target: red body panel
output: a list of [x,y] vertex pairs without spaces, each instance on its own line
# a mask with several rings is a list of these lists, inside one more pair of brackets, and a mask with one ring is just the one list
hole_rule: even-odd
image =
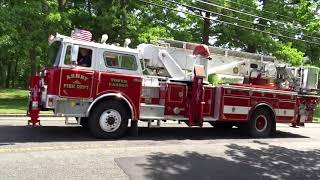
[[[187,89],[187,85],[174,83],[169,83],[167,89],[166,93],[165,110],[164,114],[167,115],[185,115],[186,111],[186,103]],[[174,108],[178,108],[180,109],[180,113],[179,114],[175,114],[174,112]]]
[[247,120],[248,118],[248,113],[244,113],[228,112],[224,112],[224,110],[228,107],[232,107],[232,111],[236,111],[236,108],[240,109],[249,107],[250,105],[250,95],[249,91],[238,90],[226,88],[222,88],[222,101],[220,109],[220,120],[223,121],[240,121]]
[[206,116],[213,116],[214,112],[214,108],[215,104],[214,105],[215,99],[215,89],[214,87],[206,86],[204,88],[204,92],[203,96],[204,94],[203,100],[205,104],[204,103],[203,111],[203,115]]
[[[230,88],[228,87],[222,87],[223,90],[221,95],[223,96],[221,105],[220,118],[221,121],[246,121],[250,118],[249,115],[257,105],[264,104],[272,108],[276,115],[277,122],[281,122],[290,123],[294,121],[296,114],[296,95],[285,94],[288,92],[270,87],[262,88],[262,86],[252,85],[252,89],[247,87],[251,85],[239,85],[239,89],[235,87]],[[275,89],[277,92],[269,91]],[[240,88],[242,87],[246,87],[248,89]],[[283,91],[283,93],[280,92]]]
[[44,82],[48,85],[47,94],[54,95],[64,98],[87,99],[93,100],[98,97],[107,93],[118,93],[125,97],[130,103],[134,111],[135,119],[138,119],[139,116],[140,100],[142,85],[142,76],[122,74],[103,72],[77,68],[48,68],[44,78]]
[[[209,116],[214,117],[216,113],[215,109],[219,110],[216,116],[219,121],[247,121],[252,110],[258,105],[265,104],[272,108],[276,115],[277,122],[290,123],[298,122],[302,115],[299,112],[299,104],[306,104],[306,112],[307,117],[305,122],[311,122],[312,120],[314,109],[317,103],[317,97],[299,97],[290,91],[286,89],[278,89],[268,86],[264,87],[259,85],[235,85],[231,88],[227,86],[222,86],[220,96],[216,99],[217,88],[212,86],[204,86],[201,95],[201,99],[196,101],[202,103],[194,107],[192,102],[193,92],[193,84],[189,83],[178,83],[170,82],[168,83],[162,83],[160,90],[159,98],[149,99],[150,103],[155,104],[161,104],[165,106],[165,115],[178,115],[188,117],[191,111],[198,117]],[[140,103],[146,101],[141,97],[142,89],[142,76],[104,72],[75,68],[47,68],[44,80],[44,84],[48,85],[47,94],[56,95],[60,97],[69,98],[94,99],[108,93],[118,93],[125,97],[130,103],[133,108],[135,119],[139,119],[140,109]],[[175,108],[179,110],[179,113],[174,112]],[[198,106],[203,108],[197,109]]]
[[[192,104],[191,100],[192,98],[192,94],[193,94],[191,85],[189,84],[177,83],[172,82],[168,83],[162,83],[161,87],[167,87],[160,90],[160,102],[164,101],[165,109],[165,115],[180,115],[187,117],[189,113],[189,109]],[[202,112],[197,111],[196,109],[192,109],[193,112],[198,114],[202,113],[203,116],[213,116],[215,104],[214,105],[215,99],[215,90],[216,88],[212,86],[204,86],[203,89],[202,98],[199,99],[199,102],[203,102],[203,108]],[[177,108],[181,111],[177,114],[174,111],[175,108]],[[152,103],[155,104],[156,102]]]
[[53,68],[46,68],[44,76],[44,84],[47,85],[47,93],[51,95],[58,95],[59,91],[60,74],[61,68],[57,68],[51,67]]
[[94,77],[94,71],[90,70],[86,70],[73,68],[72,69],[68,68],[62,68],[60,72],[59,92],[58,96],[65,98],[75,98],[88,99],[93,97]]
[[234,106],[238,106],[249,107],[250,105],[250,98],[243,96],[245,97],[233,96],[224,96],[224,105]]
[[132,106],[134,111],[135,119],[139,118],[140,103],[142,90],[142,77],[143,76],[112,73],[104,72],[96,72],[97,74],[97,79],[96,83],[95,96],[93,97],[98,97],[104,94],[109,93],[119,93],[123,96],[130,102]]

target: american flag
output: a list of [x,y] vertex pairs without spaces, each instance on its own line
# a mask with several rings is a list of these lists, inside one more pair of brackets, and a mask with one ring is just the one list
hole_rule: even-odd
[[92,37],[92,35],[90,31],[80,29],[76,29],[72,31],[71,36],[74,39],[86,41],[91,41]]

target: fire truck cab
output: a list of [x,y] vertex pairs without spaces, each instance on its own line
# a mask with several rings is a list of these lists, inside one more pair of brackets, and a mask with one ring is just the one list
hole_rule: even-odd
[[[183,47],[158,46],[149,44],[142,44],[135,49],[102,43],[98,43],[80,40],[58,34],[50,38],[53,67],[45,68],[40,75],[31,78],[30,87],[30,104],[28,114],[31,118],[28,122],[34,125],[39,123],[39,110],[53,110],[56,115],[65,116],[68,123],[68,117],[75,117],[79,125],[89,128],[93,135],[98,138],[118,138],[124,135],[130,122],[135,133],[138,129],[138,120],[147,121],[150,128],[154,121],[158,127],[162,121],[173,120],[185,123],[189,126],[202,126],[206,121],[215,127],[224,126],[237,126],[247,130],[252,137],[268,137],[276,131],[276,122],[297,124],[312,121],[313,113],[318,101],[318,96],[310,91],[310,84],[317,83],[318,73],[310,68],[304,68],[298,72],[305,73],[293,77],[295,83],[300,77],[301,84],[305,84],[304,93],[300,87],[298,91],[291,87],[282,88],[271,83],[270,78],[276,79],[287,73],[282,73],[272,64],[259,61],[251,63],[243,58],[231,59],[231,71],[228,71],[224,63],[231,58],[227,54],[211,53],[205,45],[183,44]],[[228,74],[246,77],[248,83],[241,83],[212,85],[207,81],[209,73],[219,65]]]
[[[54,67],[46,68],[41,75],[40,88],[41,86],[41,100],[40,104],[42,109],[52,109],[56,115],[62,115],[66,117],[76,117],[83,126],[88,126],[88,117],[99,115],[99,119],[109,120],[105,126],[102,122],[91,126],[101,126],[103,131],[110,132],[128,123],[129,119],[137,119],[139,115],[140,98],[142,89],[142,68],[138,56],[138,51],[133,49],[104,44],[78,40],[57,34],[50,41],[54,57]],[[89,62],[84,65],[79,62],[85,56]],[[114,108],[100,114],[102,110],[110,107]],[[120,123],[118,119],[123,119],[127,123]],[[124,133],[121,130],[120,134]]]

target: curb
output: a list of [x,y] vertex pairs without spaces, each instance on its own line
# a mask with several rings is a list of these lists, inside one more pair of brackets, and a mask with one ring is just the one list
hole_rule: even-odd
[[[29,117],[25,114],[0,114],[0,117]],[[42,114],[44,115],[39,115],[39,117],[62,117],[60,116],[50,115]]]

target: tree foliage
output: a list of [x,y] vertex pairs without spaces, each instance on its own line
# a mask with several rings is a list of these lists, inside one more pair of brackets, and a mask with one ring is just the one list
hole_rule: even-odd
[[[320,66],[320,46],[316,43],[320,42],[319,2],[314,0],[272,0],[183,0],[172,1],[168,0],[153,0],[152,2],[163,6],[160,7],[136,0],[32,0],[25,1],[0,0],[0,87],[27,87],[29,77],[37,72],[49,63],[47,52],[48,46],[47,38],[49,34],[59,33],[69,35],[72,29],[76,27],[89,30],[93,33],[95,41],[99,41],[102,34],[108,33],[109,37],[108,42],[123,44],[125,38],[131,38],[133,47],[140,43],[153,42],[159,38],[167,38],[208,44],[216,46],[275,56],[279,59],[299,66],[307,56],[309,64]],[[176,12],[183,11],[189,13]]]

